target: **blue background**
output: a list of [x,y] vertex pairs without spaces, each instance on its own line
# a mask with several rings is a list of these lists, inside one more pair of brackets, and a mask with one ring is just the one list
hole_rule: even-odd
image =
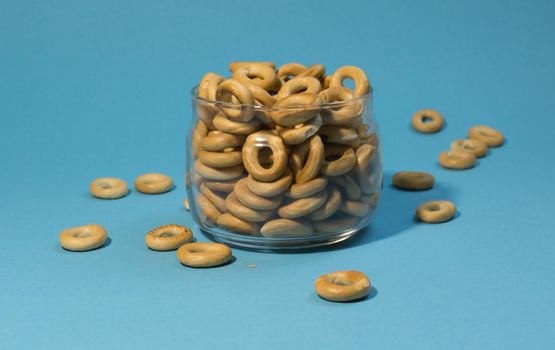
[[[553,136],[555,129],[555,2],[551,1],[304,1],[208,1],[1,1],[0,6],[0,268],[0,349],[186,348],[269,349],[371,348],[380,349],[555,349],[555,227],[553,219]],[[280,64],[292,61],[325,64],[330,72],[347,63],[365,68],[375,89],[375,111],[383,137],[386,183],[379,210],[369,230],[337,248],[290,254],[271,254],[234,250],[236,262],[220,268],[204,270],[185,268],[178,263],[174,252],[156,253],[144,248],[143,237],[150,228],[167,223],[193,224],[189,213],[183,210],[185,142],[191,119],[189,90],[207,70],[225,73],[228,62],[236,60],[270,60]],[[439,167],[436,156],[474,124],[488,124],[502,131],[509,140],[468,171],[449,171]],[[162,171],[175,178],[176,190],[156,197],[135,193],[115,202],[93,199],[88,192],[89,182],[96,177],[115,176],[132,183],[137,174]],[[375,287],[370,299],[341,305],[317,298],[311,284],[320,274],[341,269],[357,269],[368,273]],[[89,253],[69,253],[58,247],[58,234],[63,228],[97,222],[108,228],[112,244]],[[416,206],[429,198],[454,200],[460,213],[453,221],[439,225],[417,224],[412,218]],[[431,192],[403,193],[390,187],[392,173],[402,170],[423,170],[436,175],[437,185]],[[446,116],[447,128],[437,135],[423,135],[410,130],[411,113],[422,108],[436,108]],[[206,240],[195,226],[197,240]]]

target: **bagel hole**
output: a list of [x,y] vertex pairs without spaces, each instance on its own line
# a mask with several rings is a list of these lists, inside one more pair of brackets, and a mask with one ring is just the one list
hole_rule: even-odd
[[492,133],[488,132],[490,131],[484,130],[479,130],[478,133],[483,136],[489,137],[493,136]]
[[463,142],[462,147],[463,149],[473,151],[475,149],[474,145],[468,142]]
[[433,212],[440,211],[441,209],[440,205],[436,204],[432,204],[427,207],[428,210]]
[[164,238],[174,237],[175,235],[176,234],[170,231],[165,231],[160,234],[159,233],[159,237]]
[[110,184],[106,183],[101,183],[99,186],[103,189],[110,189],[113,187]]
[[257,82],[258,82],[264,79],[260,76],[252,72],[248,72],[246,75],[248,78]]
[[423,117],[422,115],[421,121],[426,124],[427,123],[431,123],[433,120],[433,118],[425,115]]
[[90,233],[85,231],[79,231],[75,233],[74,232],[73,237],[80,238],[84,238],[90,236]]
[[336,285],[344,286],[348,286],[352,285],[352,282],[348,280],[342,278],[338,276],[332,276],[328,278],[328,282],[329,282]]
[[346,88],[350,89],[350,90],[354,91],[355,85],[355,84],[354,80],[348,77],[347,77],[342,80],[342,85]]
[[295,76],[291,74],[287,74],[289,75],[286,75],[282,78],[284,83],[285,82],[286,82],[294,78]]
[[261,148],[260,149],[258,153],[258,162],[264,169],[268,169],[272,167],[273,163],[273,153],[271,149],[271,148],[266,146]]

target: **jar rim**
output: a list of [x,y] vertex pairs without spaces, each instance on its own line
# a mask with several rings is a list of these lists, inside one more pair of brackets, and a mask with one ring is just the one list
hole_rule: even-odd
[[351,103],[359,101],[364,103],[371,99],[373,91],[370,91],[365,94],[348,100],[324,103],[318,105],[288,106],[280,106],[280,107],[260,105],[243,104],[228,102],[217,101],[208,99],[198,96],[198,89],[199,85],[195,85],[191,90],[190,93],[195,102],[200,102],[203,104],[216,104],[223,107],[233,109],[238,109],[247,108],[257,110],[299,110],[299,108],[314,107],[323,109],[327,108],[331,109],[343,107]]

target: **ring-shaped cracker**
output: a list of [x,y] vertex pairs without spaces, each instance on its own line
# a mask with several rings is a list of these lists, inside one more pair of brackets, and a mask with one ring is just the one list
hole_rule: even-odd
[[306,182],[318,176],[325,159],[325,152],[323,143],[321,139],[318,135],[314,135],[313,137],[297,146],[291,153],[289,159],[289,163],[292,170],[295,175],[295,182],[299,184]]
[[226,133],[235,134],[250,134],[260,129],[262,122],[258,119],[253,118],[248,122],[236,122],[229,119],[222,113],[219,113],[214,116],[213,121],[214,128],[218,130]]
[[337,212],[342,201],[341,191],[335,186],[331,185],[327,187],[328,196],[326,202],[319,208],[308,215],[308,218],[315,221],[325,220]]
[[262,182],[255,179],[250,175],[247,178],[247,185],[250,191],[259,196],[264,197],[272,197],[280,194],[286,191],[289,187],[293,180],[293,175],[291,170],[288,167],[281,176],[277,179],[271,182]]
[[475,165],[476,159],[473,153],[468,152],[464,151],[445,151],[440,154],[439,158],[439,162],[442,167],[450,169],[461,170],[471,168]]
[[472,153],[478,158],[484,157],[487,153],[489,147],[484,142],[474,139],[460,139],[452,142],[451,146],[451,150],[456,151],[464,151]]
[[[277,135],[270,131],[265,130],[256,132],[248,136],[242,149],[243,163],[248,173],[257,180],[262,181],[272,181],[280,177],[287,167],[287,160],[288,158],[287,151],[282,139]],[[272,158],[273,162],[271,166],[267,168],[260,164],[259,157],[259,152],[268,147],[272,152]]]
[[367,296],[371,289],[371,283],[367,276],[363,273],[358,271],[337,271],[320,276],[315,282],[314,287],[319,296],[330,301],[341,302],[351,301],[361,299]]
[[285,97],[303,92],[315,94],[319,94],[322,89],[320,81],[316,78],[309,76],[298,76],[284,83],[276,97],[279,100]]
[[[254,104],[254,98],[250,90],[243,84],[239,81],[234,79],[228,79],[218,84],[215,100],[219,102],[225,103],[218,106],[226,116],[227,115],[232,120],[240,122],[248,122],[254,117],[254,110],[252,106]],[[226,106],[233,103],[233,96],[239,103],[235,106]]]
[[502,145],[505,139],[503,134],[497,130],[488,126],[478,125],[473,127],[468,130],[468,138],[484,142],[488,147],[497,147]]
[[444,119],[442,115],[438,111],[431,109],[425,109],[416,112],[413,116],[411,121],[414,128],[418,131],[424,133],[433,133],[437,132],[441,130],[444,124]]
[[357,67],[353,66],[343,66],[335,71],[332,75],[329,86],[332,87],[343,86],[343,81],[348,78],[352,79],[354,82],[354,91],[355,96],[361,96],[366,94],[372,91],[371,87],[365,72],[361,69]]
[[422,204],[417,208],[416,213],[417,218],[421,221],[429,223],[441,223],[449,220],[455,216],[456,212],[456,207],[452,202],[443,200],[433,201],[426,202]]
[[239,177],[244,174],[244,168],[242,164],[230,167],[224,168],[214,168],[206,165],[201,162],[198,158],[194,165],[195,170],[199,175],[205,179],[212,180],[231,180]]
[[237,217],[230,213],[224,213],[218,217],[217,224],[222,227],[228,230],[245,234],[254,235],[259,235],[260,229],[260,224],[243,220]]
[[201,183],[199,187],[199,191],[221,212],[224,213],[228,211],[225,203],[226,195],[217,192],[208,187],[207,187],[205,183]]
[[168,251],[178,249],[181,245],[192,242],[193,238],[192,231],[188,228],[180,225],[172,224],[169,224],[157,227],[148,232],[145,238],[145,243],[149,249],[160,251]]
[[296,145],[301,143],[305,141],[310,137],[317,133],[322,125],[322,117],[318,113],[314,118],[305,123],[299,124],[292,128],[283,127],[278,125],[276,126],[276,130],[278,134],[283,140],[285,144],[290,145]]
[[227,246],[221,243],[203,242],[195,242],[193,243],[188,243],[181,246],[177,251],[177,258],[184,265],[192,267],[213,267],[222,265],[230,261],[232,257],[231,249]]
[[269,210],[277,208],[281,205],[283,199],[283,195],[279,195],[272,197],[262,197],[257,195],[251,191],[248,187],[247,182],[247,178],[243,178],[236,183],[234,190],[237,198],[241,203],[250,208],[258,210]]
[[343,190],[345,194],[347,199],[352,200],[358,200],[361,198],[362,192],[360,187],[354,179],[350,175],[344,174],[346,175],[336,176],[330,177],[330,180],[337,185]]
[[357,201],[348,200],[344,200],[339,207],[339,211],[353,216],[361,218],[365,217],[369,214],[370,210],[370,206],[368,203]]
[[323,177],[318,177],[303,183],[299,183],[293,184],[285,194],[285,196],[289,198],[298,199],[308,197],[317,193],[325,189],[328,183],[327,178]]
[[307,67],[299,63],[288,63],[283,65],[278,69],[277,74],[277,78],[281,81],[285,82],[291,79],[305,71],[306,71]]
[[129,193],[128,184],[123,180],[116,178],[97,178],[91,182],[90,187],[90,191],[92,195],[98,198],[107,199],[117,199],[123,197]]
[[244,64],[235,69],[232,74],[232,78],[237,80],[241,82],[252,83],[268,91],[269,89],[273,87],[277,78],[276,73],[274,69],[266,65],[260,64],[254,64]]
[[273,105],[273,109],[270,115],[277,125],[288,127],[294,127],[295,125],[303,123],[315,117],[319,112],[321,108],[321,100],[318,95],[306,92],[303,92],[285,97],[279,100]]
[[246,221],[253,222],[263,222],[268,220],[275,212],[275,210],[256,210],[248,207],[243,204],[239,201],[234,191],[227,196],[225,203],[228,210],[235,216]]
[[278,238],[303,237],[312,235],[314,232],[312,225],[309,220],[297,219],[296,220],[290,219],[280,218],[278,219],[270,220],[263,225],[260,230],[261,235],[265,237]]
[[[355,151],[351,147],[339,145],[331,144],[327,144],[324,151],[325,157],[324,161],[320,169],[321,173],[327,176],[337,176],[345,174],[351,170],[355,165],[357,161]],[[339,158],[332,160],[328,160],[329,157],[335,157],[339,155]]]
[[100,247],[107,241],[107,231],[103,226],[96,224],[86,225],[78,227],[73,227],[65,229],[60,233],[60,243],[63,248],[67,250],[80,252],[92,250]]
[[356,148],[360,145],[360,139],[357,130],[352,128],[336,126],[337,125],[324,125],[319,129],[318,133],[322,138],[324,142],[329,143],[333,143],[343,145],[347,145],[351,147]]
[[323,104],[337,104],[337,106],[327,106],[323,107],[321,113],[325,124],[338,125],[344,125],[355,121],[360,118],[364,108],[363,101],[358,100],[350,89],[340,86],[329,88],[322,91],[319,94],[322,100]]
[[322,190],[314,195],[296,200],[288,204],[284,205],[278,209],[278,215],[283,218],[292,219],[307,215],[313,212],[322,206],[327,200],[328,194],[326,190]]
[[203,150],[199,152],[199,160],[204,164],[211,167],[216,168],[224,168],[238,165],[242,163],[242,156],[241,151],[235,151],[233,150],[229,151],[217,152],[205,151]]

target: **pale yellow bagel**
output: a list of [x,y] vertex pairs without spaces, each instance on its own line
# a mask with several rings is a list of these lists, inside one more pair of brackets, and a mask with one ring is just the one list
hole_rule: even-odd
[[360,139],[357,130],[353,128],[337,126],[335,125],[324,125],[319,129],[318,133],[324,142],[336,144],[345,145],[356,148],[360,145]]
[[[248,173],[257,180],[262,181],[273,181],[280,177],[287,168],[287,151],[282,139],[277,135],[269,131],[258,131],[248,136],[242,149],[243,164]],[[272,152],[272,163],[271,167],[264,167],[259,161],[259,152],[265,148],[270,148]]]
[[236,98],[240,104],[250,106],[254,105],[254,98],[250,90],[241,82],[235,79],[228,79],[218,84],[215,100],[219,102],[225,102],[219,106],[223,113],[229,118],[238,122],[248,122],[254,117],[254,109],[250,107],[243,108],[239,105],[232,107],[226,105],[232,103],[232,97]]
[[225,197],[226,197],[225,193],[218,192],[214,191],[208,187],[205,183],[202,183],[199,188],[200,192],[221,212],[224,213],[228,211],[225,204]]
[[167,192],[172,189],[173,183],[172,178],[166,175],[162,174],[154,173],[144,174],[137,177],[134,184],[135,188],[140,192],[147,194],[158,194]]
[[219,180],[217,181],[226,180],[230,180],[235,179],[239,177],[244,174],[244,168],[242,164],[224,168],[214,168],[206,165],[199,160],[197,160],[194,165],[195,166],[195,170],[199,175],[205,179],[212,180]]
[[304,183],[318,176],[325,159],[325,151],[323,143],[321,139],[318,135],[314,135],[314,136],[294,148],[289,157],[289,165],[295,176],[296,183]]
[[[323,175],[330,176],[337,176],[345,174],[351,170],[355,165],[357,160],[355,152],[351,147],[338,145],[327,144],[324,151],[325,155],[325,159],[320,170]],[[339,158],[334,160],[326,160],[330,157],[334,157],[339,155]]]
[[474,139],[467,139],[463,140],[462,139],[458,140],[452,141],[451,148],[452,151],[464,151],[469,152],[473,154],[478,158],[484,157],[487,153],[488,147],[484,142]]
[[342,302],[351,301],[361,299],[367,296],[371,289],[371,283],[367,276],[363,273],[358,271],[337,271],[320,276],[315,282],[314,287],[318,295],[323,298],[331,301]]
[[235,151],[232,149],[220,152],[216,152],[208,151],[203,150],[199,151],[198,156],[199,160],[204,164],[210,167],[217,168],[225,168],[234,166],[242,164],[243,160],[242,159],[241,151]]
[[222,265],[230,261],[232,257],[232,251],[228,246],[218,243],[197,242],[193,243],[188,243],[180,246],[177,252],[177,259],[183,264],[190,267],[213,267]]
[[105,228],[97,224],[93,224],[84,226],[67,228],[60,233],[60,244],[64,249],[72,251],[89,251],[100,247],[107,241],[107,232]]
[[98,198],[107,199],[117,199],[123,197],[129,193],[127,182],[123,180],[116,178],[97,178],[91,182],[90,187],[90,191],[92,195]]
[[236,183],[234,190],[238,200],[243,204],[248,207],[253,209],[268,210],[274,209],[280,206],[283,199],[283,195],[279,195],[272,197],[265,197],[259,196],[252,192],[248,187],[246,178],[243,178]]
[[337,176],[330,177],[330,180],[337,185],[343,190],[345,194],[347,199],[352,200],[360,200],[362,193],[360,187],[352,177],[346,174],[345,175]]
[[332,75],[331,79],[329,84],[330,88],[338,86],[344,86],[343,81],[348,78],[353,80],[355,85],[353,92],[355,96],[361,96],[366,94],[372,91],[372,87],[371,87],[365,72],[361,69],[357,67],[353,66],[343,66],[335,71]]
[[260,229],[260,233],[265,237],[283,238],[288,237],[300,237],[309,236],[313,234],[313,229],[312,225],[308,220],[296,219],[297,220],[281,218],[266,222]]
[[450,169],[462,170],[470,168],[475,165],[476,158],[473,153],[471,153],[464,151],[445,151],[440,154],[439,158],[439,162],[442,167]]
[[282,65],[278,70],[277,75],[278,79],[284,82],[285,82],[291,79],[305,71],[306,71],[307,67],[299,63],[289,63]]
[[205,150],[210,151],[223,151],[230,148],[241,147],[246,139],[246,135],[234,134],[226,133],[218,130],[214,130],[209,132],[202,137],[200,143],[200,147]]
[[248,207],[244,205],[237,199],[237,195],[233,192],[226,197],[225,203],[228,210],[235,216],[246,221],[253,222],[263,222],[269,219],[275,212],[275,210],[256,210]]
[[242,233],[252,235],[259,235],[260,229],[260,223],[249,222],[241,219],[237,217],[230,213],[224,213],[218,217],[217,224],[222,227],[230,231]]
[[320,207],[326,202],[328,195],[327,190],[323,190],[313,195],[305,198],[298,199],[288,204],[284,205],[278,209],[278,215],[283,218],[287,218],[291,219],[296,218],[307,215],[316,210]]
[[437,132],[441,130],[444,124],[444,119],[442,115],[438,111],[430,109],[425,109],[416,112],[412,118],[412,124],[415,129],[420,132],[425,133],[433,133]]
[[[327,187],[328,196],[326,202],[321,206],[317,209],[308,215],[308,218],[314,221],[318,221],[325,220],[337,212],[342,202],[342,196],[340,190],[335,186],[331,185]],[[314,222],[315,230],[317,231],[321,231],[316,225]]]
[[303,183],[297,184],[293,184],[285,194],[285,196],[290,198],[297,199],[308,197],[317,193],[321,191],[326,188],[328,182],[327,178],[323,177],[318,177]]
[[456,212],[456,207],[452,202],[448,201],[441,200],[439,201],[432,201],[426,202],[422,204],[417,208],[416,213],[417,218],[421,221],[429,223],[441,223],[449,220],[455,216]]
[[160,251],[166,251],[178,249],[183,244],[191,242],[193,239],[192,231],[190,229],[180,225],[172,224],[168,224],[156,228],[147,233],[145,237],[145,243],[149,249]]
[[301,143],[305,141],[312,136],[318,132],[322,124],[322,118],[318,113],[314,118],[304,123],[296,125],[292,128],[283,127],[278,125],[276,126],[276,130],[278,134],[283,140],[285,144],[290,145],[296,145]]
[[247,178],[247,185],[250,191],[259,196],[264,197],[271,197],[276,196],[286,191],[289,187],[293,180],[293,176],[291,170],[287,167],[283,174],[277,179],[273,181],[269,182],[264,182],[254,179],[250,174]]
[[217,221],[218,217],[222,214],[220,210],[202,194],[200,192],[196,197],[196,203],[200,210],[200,212],[210,223],[215,224]]
[[478,125],[473,127],[468,130],[468,138],[473,139],[480,141],[484,143],[489,147],[497,147],[502,145],[505,139],[503,134],[497,130],[488,126]]
[[314,94],[318,94],[322,89],[321,84],[319,80],[313,77],[309,76],[298,76],[284,83],[276,97],[278,100],[288,96],[302,92],[306,92]]

